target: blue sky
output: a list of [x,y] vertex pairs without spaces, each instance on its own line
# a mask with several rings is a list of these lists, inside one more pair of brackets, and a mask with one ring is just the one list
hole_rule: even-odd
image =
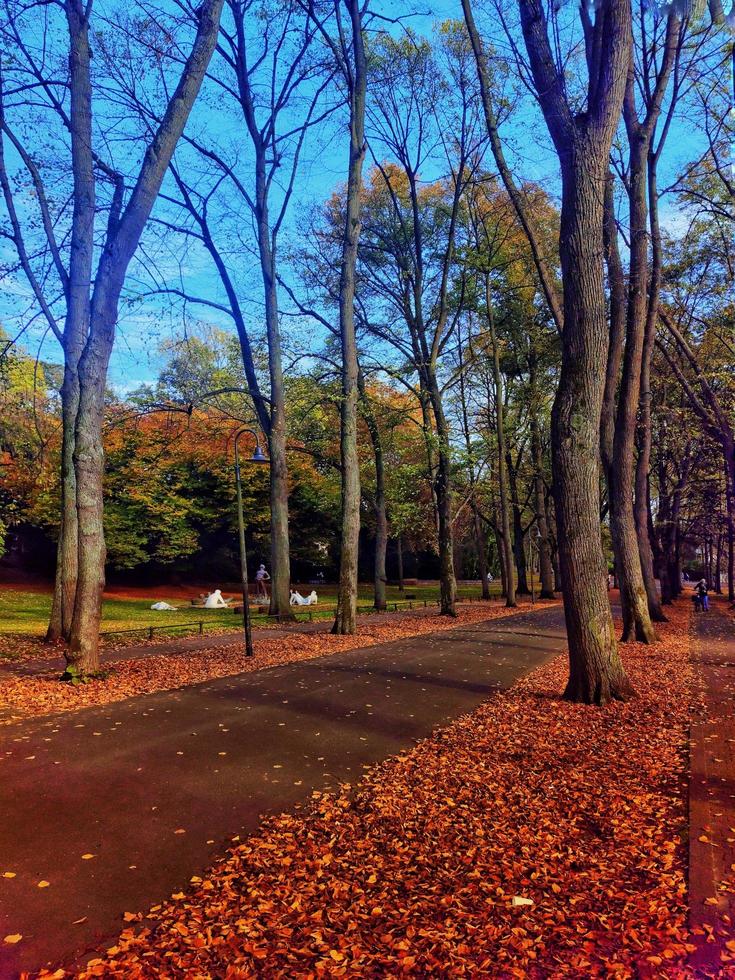
[[[168,310],[159,300],[151,299],[136,307],[135,311],[123,310],[108,378],[112,387],[123,393],[155,378],[161,361],[159,350],[160,342],[182,333],[181,310]],[[307,145],[299,175],[297,190],[283,233],[282,251],[300,235],[304,214],[325,199],[345,177],[345,130],[331,121],[315,131]],[[558,186],[558,174],[555,156],[550,148],[546,131],[537,112],[525,107],[505,130],[511,158],[519,174],[537,181],[553,194]],[[188,255],[184,264],[186,288],[194,293],[221,301],[223,296],[217,275],[205,253],[195,250]],[[676,126],[669,139],[661,184],[686,161],[702,151],[694,128],[683,122]],[[434,23],[449,18],[461,19],[462,14],[459,0],[435,0],[421,8],[424,12],[408,21],[415,31],[430,37]],[[243,262],[241,283],[255,328],[261,320],[261,288],[253,255],[249,270]],[[43,326],[39,323],[28,328],[24,343],[33,354],[40,347],[42,359],[58,361],[61,355],[56,340],[50,335],[43,336]],[[14,315],[27,305],[28,289],[19,281],[14,290],[5,288],[4,321],[8,330],[14,333]],[[163,277],[175,278],[179,271],[178,244],[167,245],[157,257]],[[211,105],[199,105],[192,118],[192,126],[203,133],[212,124]],[[671,203],[664,202],[662,213],[665,224],[671,232],[680,227],[683,220]],[[231,329],[232,325],[228,317],[216,311],[199,307],[201,320]],[[136,270],[128,280],[128,290],[135,290]],[[243,238],[248,238],[248,217],[243,220]],[[285,329],[298,329],[293,319],[288,318]],[[227,127],[228,120],[214,122],[215,127]],[[385,10],[395,9],[395,5],[386,5]]]

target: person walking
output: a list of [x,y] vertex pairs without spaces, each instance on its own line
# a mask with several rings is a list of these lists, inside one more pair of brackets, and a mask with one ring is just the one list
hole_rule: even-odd
[[268,598],[268,593],[266,583],[271,577],[267,571],[264,564],[261,564],[255,575],[256,583],[256,591],[258,596]]
[[706,580],[703,577],[697,584],[695,590],[696,594],[699,596],[701,607],[704,612],[709,611],[708,588]]

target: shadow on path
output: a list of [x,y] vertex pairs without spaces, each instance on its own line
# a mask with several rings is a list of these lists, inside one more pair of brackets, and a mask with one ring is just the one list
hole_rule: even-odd
[[[18,932],[24,937],[16,946],[0,945],[0,977],[75,959],[119,932],[122,912],[143,910],[185,886],[192,874],[202,873],[233,836],[254,832],[263,814],[301,806],[314,791],[358,780],[364,769],[404,748],[470,710],[564,648],[563,613],[559,606],[488,623],[488,628],[437,633],[213,681],[109,705],[5,726],[0,732],[0,936]],[[544,641],[529,644],[527,633]]]
[[[705,718],[693,719],[690,732],[689,843],[689,889],[690,927],[695,930],[696,951],[690,958],[689,965],[692,977],[723,976],[726,969],[732,970],[732,965],[725,967],[720,955],[732,956],[723,944],[732,937],[735,920],[735,895],[732,890],[720,892],[719,887],[724,880],[734,881],[735,846],[735,625],[732,618],[719,609],[715,601],[709,613],[697,614],[693,659],[706,709]],[[731,924],[723,923],[722,916],[729,916]]]

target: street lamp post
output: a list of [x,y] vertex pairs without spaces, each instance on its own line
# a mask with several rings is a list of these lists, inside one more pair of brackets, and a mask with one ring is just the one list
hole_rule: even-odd
[[270,463],[261,448],[258,434],[256,430],[248,428],[242,428],[236,433],[234,441],[235,467],[237,498],[242,596],[243,606],[243,625],[245,641],[246,656],[250,657],[254,655],[252,640],[252,633],[250,613],[247,563],[242,495],[239,449],[239,439],[245,433],[253,435],[256,441],[255,450],[249,462],[262,463]]

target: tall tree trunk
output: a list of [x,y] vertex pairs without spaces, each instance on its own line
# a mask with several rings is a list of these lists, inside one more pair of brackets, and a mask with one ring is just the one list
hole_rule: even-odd
[[[619,588],[623,626],[623,639],[629,639],[637,634],[642,605],[634,586],[636,575],[640,578],[640,570],[635,570],[635,562],[639,562],[637,538],[633,541],[634,525],[630,515],[626,525],[625,513],[626,488],[620,484],[615,455],[616,439],[620,450],[620,426],[624,406],[623,397],[630,399],[630,348],[626,360],[626,391],[621,390],[621,408],[616,417],[616,398],[620,377],[626,331],[626,291],[624,271],[619,251],[617,225],[614,206],[614,178],[608,168],[605,185],[603,212],[603,237],[610,301],[610,321],[608,349],[600,428],[600,455],[607,487],[616,584]],[[632,490],[630,492],[628,509],[632,510]]]
[[496,433],[498,450],[497,455],[499,504],[503,561],[505,576],[504,587],[507,607],[512,608],[516,606],[516,589],[514,577],[514,563],[513,542],[511,534],[510,511],[506,457],[506,447],[503,402],[503,390],[499,351],[495,326],[493,303],[488,279],[486,279],[485,287],[488,322],[493,352],[492,366],[494,389]]
[[488,574],[487,545],[480,515],[474,494],[471,500],[471,507],[473,518],[473,534],[478,562],[478,567],[481,580],[481,596],[483,600],[490,600],[491,596]]
[[605,581],[606,569],[600,541],[598,473],[599,426],[607,358],[604,293],[601,268],[604,188],[607,177],[607,165],[593,152],[585,161],[584,142],[579,145],[562,166],[564,188],[560,245],[564,283],[565,317],[562,373],[552,416],[552,453],[554,464],[559,557],[564,589],[565,611],[570,647],[570,677],[565,696],[571,700],[602,704],[613,698],[625,698],[630,688],[617,652]]
[[651,540],[649,535],[650,517],[650,500],[649,479],[652,443],[651,380],[651,368],[656,336],[662,267],[662,249],[658,210],[658,195],[656,173],[657,156],[648,151],[648,192],[649,220],[652,248],[650,273],[648,285],[648,301],[640,383],[640,399],[638,425],[638,454],[635,473],[635,492],[634,509],[642,572],[651,619],[655,622],[666,621],[656,585]]
[[481,583],[481,596],[484,601],[491,598],[488,577],[487,544],[477,501],[475,464],[466,395],[464,351],[461,333],[458,326],[457,334],[458,342],[460,403],[462,426],[465,445],[470,486],[470,504],[473,521],[473,535],[476,552]]
[[[671,8],[667,14],[666,32],[660,59],[645,59],[639,71],[643,73],[642,86],[645,97],[645,113],[642,123],[638,117],[636,106],[636,60],[632,52],[623,111],[630,148],[629,172],[630,234],[631,239],[628,317],[628,334],[642,335],[641,366],[635,403],[640,408],[638,422],[638,456],[635,468],[634,489],[634,514],[642,579],[645,590],[650,621],[665,621],[656,584],[649,528],[652,524],[650,515],[649,484],[651,441],[650,371],[657,325],[662,257],[658,217],[657,164],[670,126],[665,125],[655,151],[652,143],[670,77],[683,36],[680,32],[681,21],[677,8]],[[650,277],[646,228],[647,219],[650,225],[652,252]]]
[[720,531],[717,536],[717,541],[715,554],[714,575],[714,584],[713,582],[714,591],[718,594],[722,594],[721,573],[721,568],[723,544],[723,536]]
[[[656,635],[649,613],[648,600],[644,583],[634,510],[634,474],[635,436],[640,390],[641,371],[646,319],[647,280],[646,178],[645,163],[647,146],[638,127],[629,123],[630,171],[628,192],[630,208],[631,242],[625,349],[614,436],[613,462],[610,474],[610,513],[612,534],[616,542],[617,571],[624,614],[623,641],[635,639],[644,643],[654,643]],[[631,65],[628,85],[633,85]]]
[[[270,392],[267,400],[262,397],[253,362],[247,330],[236,297],[231,300],[236,317],[246,375],[261,426],[267,435],[270,460],[270,539],[271,591],[269,615],[293,620],[290,598],[290,556],[289,533],[287,435],[277,281],[277,238],[280,221],[272,228],[269,209],[269,155],[272,151],[271,143],[258,123],[246,53],[247,45],[244,26],[245,8],[239,5],[235,9],[235,29],[237,37],[237,56],[235,60],[239,100],[254,149],[255,177],[254,213],[264,300]],[[220,257],[216,254],[215,259],[228,292],[232,293],[232,286]],[[275,113],[269,120],[270,125],[275,126]]]
[[374,575],[374,607],[378,610],[386,610],[386,557],[388,538],[388,525],[386,503],[384,458],[380,430],[366,393],[363,375],[360,370],[358,377],[358,384],[363,414],[370,436],[373,449],[375,472],[374,512],[376,525],[375,534]]
[[67,291],[67,306],[63,338],[64,374],[61,392],[62,410],[62,453],[61,466],[62,518],[58,547],[54,595],[47,639],[70,641],[78,577],[79,547],[75,467],[74,462],[76,420],[79,403],[79,363],[89,330],[89,308],[94,248],[94,228],[96,197],[92,150],[92,90],[90,70],[89,20],[79,2],[66,4],[66,11],[69,36],[70,118],[73,193],[73,206]]
[[67,354],[64,372],[64,380],[61,393],[62,407],[61,509],[61,523],[57,548],[55,581],[50,620],[46,636],[46,641],[53,642],[62,640],[68,643],[70,639],[78,574],[78,532],[76,486],[74,466],[75,422],[78,409],[79,389],[77,370],[78,364],[72,365]]
[[610,326],[601,422],[601,459],[610,498],[610,488],[614,446],[616,398],[620,375],[625,335],[625,277],[619,250],[617,224],[614,200],[614,176],[608,168],[605,186],[603,236],[610,301]]
[[512,527],[513,531],[513,552],[516,571],[516,594],[529,595],[530,591],[528,583],[527,566],[525,546],[525,536],[523,528],[522,513],[517,484],[517,472],[513,465],[511,452],[507,450],[506,457],[506,468],[508,476],[509,493],[513,519]]
[[[99,629],[106,554],[103,525],[103,492],[104,458],[102,431],[107,370],[115,336],[119,299],[130,263],[151,212],[172,157],[202,83],[216,43],[224,0],[205,0],[198,10],[197,33],[176,87],[169,100],[161,122],[146,149],[135,184],[125,206],[123,180],[117,180],[111,204],[106,237],[99,261],[92,294],[83,304],[89,331],[78,365],[79,399],[75,425],[74,463],[78,525],[78,577],[67,661],[85,675],[99,670]],[[88,14],[76,0],[67,5],[73,60],[75,30],[81,23],[85,45]],[[89,60],[82,68],[80,86],[89,85]],[[72,131],[72,141],[84,141],[90,134]],[[80,243],[83,249],[94,249],[93,237]]]
[[552,50],[545,5],[539,0],[519,0],[521,26],[538,100],[559,159],[562,182],[562,202],[559,246],[564,294],[561,374],[552,413],[552,457],[557,535],[571,670],[564,696],[569,700],[600,704],[628,696],[631,689],[619,656],[608,597],[599,515],[600,428],[608,343],[603,272],[603,201],[612,141],[620,120],[632,42],[632,15],[630,0],[606,0],[594,9],[594,21],[588,13],[589,84],[587,105],[581,114],[567,99],[563,75]]
[[723,441],[725,472],[725,490],[726,512],[728,532],[728,598],[731,602],[735,601],[735,556],[733,552],[733,542],[735,538],[735,440],[725,433],[726,437]]
[[266,185],[265,159],[259,156],[256,165],[256,216],[261,272],[264,288],[266,330],[267,334],[270,389],[269,408],[265,418],[270,460],[270,538],[271,590],[269,614],[281,618],[293,619],[290,602],[290,556],[289,533],[287,437],[284,386],[282,368],[280,327],[278,313],[278,300],[274,250],[272,246]]
[[398,583],[399,591],[404,592],[404,576],[403,553],[402,534],[399,533],[396,540],[397,556]]
[[91,330],[95,340],[87,343],[79,368],[79,403],[76,422],[74,459],[78,524],[78,577],[68,659],[82,674],[92,674],[99,670],[99,633],[102,597],[105,581],[106,550],[103,525],[103,498],[104,454],[102,435],[107,369],[112,348],[117,312],[117,301],[105,303],[97,318],[93,315]]
[[676,488],[670,490],[667,475],[666,463],[662,446],[658,467],[658,507],[656,525],[656,531],[659,542],[660,560],[661,599],[663,604],[670,605],[676,595],[676,584],[674,580],[674,570],[676,543],[676,521],[674,515]]
[[551,552],[546,514],[544,485],[542,467],[541,441],[537,417],[532,415],[530,424],[531,434],[531,451],[534,470],[534,488],[535,522],[538,529],[538,542],[540,585],[540,598],[554,598],[554,577],[551,559]]
[[426,463],[428,482],[437,537],[438,542],[439,528],[438,505],[436,493],[437,468],[434,456],[434,431],[431,419],[430,397],[422,380],[420,384],[419,401],[422,418],[422,431],[426,456]]
[[562,161],[563,197],[560,242],[564,288],[564,331],[560,380],[552,414],[552,451],[557,537],[570,658],[570,676],[564,696],[569,700],[599,704],[626,697],[631,690],[618,653],[606,584],[606,568],[602,547],[599,516],[599,431],[607,354],[606,313],[602,274],[602,205],[608,160],[585,147],[585,139]]
[[388,537],[388,524],[386,508],[384,486],[381,486],[380,490],[376,490],[375,510],[376,524],[374,568],[374,605],[377,610],[385,610],[387,606],[386,601],[386,585],[387,581],[386,568],[386,560]]
[[544,510],[548,532],[550,552],[550,557],[554,578],[554,592],[560,592],[562,588],[561,572],[559,567],[558,554],[557,536],[552,509],[552,498],[544,493]]
[[341,428],[340,438],[342,471],[341,548],[338,597],[333,634],[354,634],[356,627],[356,613],[358,586],[358,560],[360,521],[360,480],[357,441],[358,367],[354,311],[357,254],[360,229],[360,203],[365,146],[364,129],[367,64],[362,32],[361,9],[357,0],[347,0],[351,26],[353,68],[350,80],[350,140],[345,225],[343,237],[339,294],[339,313],[342,368],[342,396],[340,416]]
[[438,537],[440,572],[440,614],[452,617],[456,616],[456,581],[454,568],[452,512],[451,470],[449,431],[444,412],[438,381],[432,372],[428,373],[427,384],[437,431],[437,464],[434,484],[436,493],[438,524]]
[[506,564],[507,558],[503,541],[503,535],[496,526],[494,533],[495,533],[496,547],[498,554],[500,568],[501,588],[501,596],[507,599],[508,589],[507,585],[508,579],[507,568]]

